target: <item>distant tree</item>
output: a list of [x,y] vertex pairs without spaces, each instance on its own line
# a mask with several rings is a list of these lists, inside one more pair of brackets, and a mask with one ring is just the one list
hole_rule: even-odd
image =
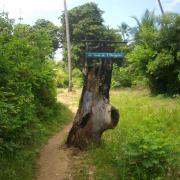
[[51,22],[47,20],[43,19],[38,19],[35,23],[35,25],[33,27],[38,30],[42,29],[46,30],[49,34],[51,38],[54,51],[55,51],[59,48],[60,44],[59,45],[60,37],[60,28],[55,25]]
[[[114,30],[109,28],[103,24],[103,19],[102,17],[103,11],[98,8],[97,4],[93,3],[86,3],[86,4],[76,7],[68,11],[69,15],[70,34],[72,45],[72,58],[73,66],[80,68],[81,67],[83,62],[85,51],[85,44],[80,41],[82,40],[100,40],[104,39],[111,40],[117,40],[121,39],[120,35]],[[63,47],[63,49],[64,59],[67,55],[65,41],[65,25],[64,14],[62,14],[60,18],[62,26],[61,29],[61,43]],[[90,44],[89,48],[90,47],[94,48],[90,50],[96,51],[100,50],[100,46],[97,45],[99,44]],[[108,47],[111,48],[113,47]]]
[[157,17],[155,15],[154,11],[149,11],[148,8],[140,19],[139,19],[135,16],[131,17],[135,20],[137,24],[137,26],[133,28],[132,33],[134,33],[134,39],[136,42],[136,43],[140,40],[139,35],[139,34],[142,30],[144,28],[149,29],[147,28],[151,29],[155,27],[156,27],[157,23]]
[[139,31],[136,36],[137,38],[133,50],[128,54],[127,59],[128,57],[129,68],[138,76],[143,76],[147,78],[149,87],[153,93],[167,93],[169,94],[180,93],[180,86],[179,75],[180,63],[178,55],[180,51],[180,16],[176,14],[166,14],[159,18],[154,17],[153,12],[147,13],[146,11],[145,15],[140,23],[140,27]]
[[130,27],[128,26],[129,25],[124,22],[123,21],[119,27],[118,27],[124,41],[127,41],[130,35]]
[[137,23],[139,30],[140,30],[142,26],[154,26],[157,22],[157,21],[154,11],[150,11],[147,9],[143,15],[140,20],[135,16],[132,16],[133,20],[134,18]]

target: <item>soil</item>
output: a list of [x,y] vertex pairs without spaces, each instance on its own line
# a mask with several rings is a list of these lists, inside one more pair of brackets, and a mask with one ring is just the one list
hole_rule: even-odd
[[[69,131],[72,126],[72,123],[71,123],[67,125],[57,133],[57,134],[50,138],[47,144],[41,150],[38,162],[38,167],[37,180],[69,180],[74,179],[71,174],[72,170],[72,165],[75,161],[79,159],[77,155],[79,150],[75,149],[71,149],[67,148],[64,144],[66,138]],[[77,107],[78,98],[80,94],[80,91],[67,92],[67,90],[64,90],[59,93],[58,98],[59,101],[67,105],[74,114],[76,113]]]

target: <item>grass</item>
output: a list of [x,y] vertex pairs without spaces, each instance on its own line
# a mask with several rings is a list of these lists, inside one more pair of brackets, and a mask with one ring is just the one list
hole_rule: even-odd
[[59,104],[56,112],[53,117],[52,117],[45,122],[42,122],[40,125],[36,136],[32,143],[30,144],[23,145],[16,150],[11,153],[1,155],[0,160],[0,180],[32,180],[35,176],[35,175],[37,168],[36,166],[37,160],[38,155],[42,146],[46,143],[50,136],[51,136],[57,132],[63,125],[71,120],[73,116],[71,111],[65,106],[61,104]]
[[[180,178],[178,174],[179,168],[178,168],[180,157],[178,153],[180,150],[180,97],[172,98],[161,96],[152,97],[146,90],[136,90],[127,89],[123,90],[111,91],[111,103],[119,109],[121,118],[117,127],[113,130],[106,131],[103,135],[102,139],[102,143],[100,147],[91,147],[83,157],[83,161],[81,169],[86,175],[88,178],[88,168],[95,166],[95,171],[92,179],[106,180],[113,179],[113,180],[134,179],[146,180],[153,179],[168,179],[175,180]],[[81,179],[81,175],[79,175],[79,179]]]

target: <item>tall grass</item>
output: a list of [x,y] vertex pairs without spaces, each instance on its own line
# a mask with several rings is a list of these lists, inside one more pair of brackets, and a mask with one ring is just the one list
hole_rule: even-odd
[[148,179],[178,179],[178,173],[180,144],[180,98],[171,98],[160,96],[153,97],[149,95],[147,91],[120,90],[111,92],[111,102],[120,110],[120,121],[118,125],[114,130],[110,130],[104,133],[102,145],[98,148],[91,148],[88,154],[89,158],[96,167],[96,171],[94,177],[96,179],[101,179],[105,180],[114,179],[112,180],[121,179]]

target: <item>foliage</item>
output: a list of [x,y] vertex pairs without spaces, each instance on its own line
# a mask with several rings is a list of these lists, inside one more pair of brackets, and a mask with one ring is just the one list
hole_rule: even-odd
[[[117,163],[122,164],[120,163],[125,163],[122,165],[125,165],[127,169],[127,173],[131,176],[136,178],[137,179],[150,179],[161,178],[165,176],[169,173],[175,173],[173,172],[168,172],[173,169],[175,165],[175,160],[174,156],[175,154],[174,150],[174,146],[175,145],[171,144],[171,140],[166,137],[161,131],[148,132],[147,127],[139,125],[137,127],[133,127],[130,131],[128,137],[127,136],[127,141],[122,144],[122,153],[123,155],[122,159],[117,159]],[[154,124],[157,122],[153,122]]]
[[56,73],[56,83],[58,88],[63,88],[68,87],[68,73],[63,70],[64,69],[59,68]]
[[55,51],[59,48],[60,44],[59,45],[60,37],[60,28],[55,25],[51,22],[47,20],[43,19],[39,19],[34,23],[36,24],[32,27],[36,29],[36,30],[40,29],[38,30],[42,29],[46,30],[49,34],[50,38],[52,39],[52,43],[54,51]]
[[132,30],[130,30],[132,29],[128,26],[129,25],[124,22],[122,22],[120,26],[119,25],[118,29],[121,34],[124,41],[127,41],[128,40]]
[[112,80],[111,84],[112,88],[127,87],[131,87],[132,83],[131,75],[128,69],[127,68],[119,67],[118,65],[114,64],[113,69],[112,76]]
[[31,144],[26,143],[21,145],[16,151],[10,152],[9,151],[3,154],[0,154],[0,179],[5,180],[31,180],[36,178],[36,172],[38,168],[37,165],[37,157],[43,145],[46,144],[50,136],[54,135],[64,124],[72,120],[73,116],[71,111],[65,106],[61,104],[57,104],[54,108],[55,112],[48,120],[47,122],[41,122],[40,126],[36,130],[32,129],[33,128],[29,129],[29,133],[36,133],[36,135],[32,140]]
[[82,72],[77,68],[74,68],[72,72],[73,80],[73,86],[76,88],[82,87],[83,85],[83,78],[84,80]]
[[52,70],[53,66],[49,57],[53,54],[52,42],[48,32],[44,29],[35,29],[31,26],[22,24],[14,25],[12,20],[8,18],[8,14],[1,14],[0,17],[0,72],[1,79],[0,80],[0,147],[0,153],[11,151],[17,148],[22,144],[30,143],[35,135],[36,129],[38,129],[40,125],[40,120],[47,120],[54,112],[53,106],[56,106],[56,88],[53,76],[54,76],[54,72]]
[[[103,19],[102,17],[103,11],[99,9],[96,3],[86,3],[86,4],[76,7],[68,11],[69,16],[70,34],[72,46],[72,57],[73,67],[77,67],[77,68],[81,69],[84,62],[84,54],[85,56],[86,47],[85,43],[81,42],[83,40],[109,40],[116,41],[120,40],[121,42],[121,38],[117,31],[108,27],[106,27],[103,23]],[[63,54],[64,60],[67,59],[67,53],[65,41],[65,23],[64,14],[62,14],[61,18],[60,16],[62,26],[61,29],[61,43],[63,46]],[[102,47],[96,43],[89,43],[89,51],[98,51],[102,50]],[[117,45],[111,46],[111,45],[106,47],[107,51],[113,51],[119,46]]]
[[128,53],[127,58],[128,68],[132,73],[133,76],[136,77],[142,76],[148,80],[148,84],[150,88],[152,93],[159,94],[165,93],[170,94],[177,94],[180,92],[179,75],[180,62],[178,56],[179,50],[180,44],[179,46],[180,38],[180,30],[179,26],[180,16],[176,14],[167,14],[163,16],[158,18],[154,16],[153,12],[146,11],[143,19],[140,23],[138,20],[139,31],[135,34],[136,40],[133,49]]
[[8,180],[13,179],[21,180],[28,179],[34,179],[35,163],[37,157],[37,153],[40,151],[41,145],[45,143],[50,135],[51,135],[65,122],[72,119],[72,113],[64,106],[56,102],[56,89],[54,63],[51,59],[54,53],[53,40],[48,28],[42,27],[44,22],[52,27],[49,28],[54,28],[50,22],[44,21],[38,21],[35,26],[33,26],[22,24],[14,24],[14,20],[9,19],[9,18],[7,13],[0,14],[0,90],[0,168],[0,179],[4,179]]
[[[65,61],[62,61],[58,63],[56,67],[56,76],[55,78],[57,87],[59,88],[63,88],[68,87],[68,75],[67,68],[64,62]],[[82,73],[79,69],[75,68],[72,71],[72,76],[73,86],[76,88],[82,87],[83,83],[83,77]]]

